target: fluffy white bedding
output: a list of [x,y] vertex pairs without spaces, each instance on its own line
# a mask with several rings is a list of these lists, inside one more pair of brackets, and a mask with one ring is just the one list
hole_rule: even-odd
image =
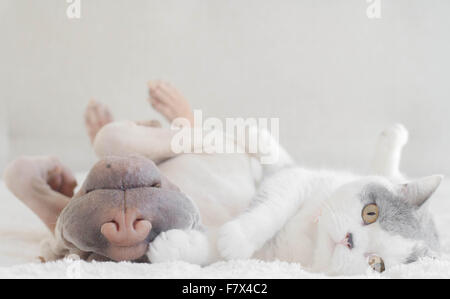
[[[254,260],[226,262],[220,262],[204,268],[186,263],[150,264],[110,263],[87,263],[80,261],[65,260],[51,263],[41,264],[38,259],[40,241],[47,236],[48,232],[39,219],[11,194],[7,190],[4,184],[0,180],[0,278],[212,278],[325,278],[327,276],[309,273],[298,264],[292,264],[281,262],[275,262],[267,263]],[[361,278],[450,278],[450,181],[448,178],[435,194],[430,207],[435,216],[437,226],[440,232],[443,250],[441,258],[433,260],[425,259],[410,265],[405,265],[389,269],[381,275],[375,274],[371,272]]]

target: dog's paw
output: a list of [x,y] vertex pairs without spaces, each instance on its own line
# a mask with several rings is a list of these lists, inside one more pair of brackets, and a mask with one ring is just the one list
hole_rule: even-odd
[[238,221],[231,221],[222,226],[218,234],[217,244],[219,253],[223,258],[227,260],[242,259],[246,259],[251,258],[254,253],[256,249],[243,230],[241,226]]
[[176,230],[171,230],[161,233],[149,246],[148,257],[151,263],[158,263],[176,261],[182,261],[190,263],[202,265],[205,264],[209,256],[209,244],[205,235],[198,231],[192,230],[188,231]]

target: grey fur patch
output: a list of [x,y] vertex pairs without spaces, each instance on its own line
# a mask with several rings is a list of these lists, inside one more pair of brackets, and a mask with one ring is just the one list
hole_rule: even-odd
[[379,217],[377,221],[382,229],[390,233],[420,242],[423,242],[425,247],[415,248],[406,262],[411,262],[419,258],[428,254],[428,248],[433,251],[439,250],[439,237],[433,220],[427,209],[418,208],[405,201],[382,185],[373,183],[366,186],[360,195],[361,202],[365,205],[376,203],[379,209]]
[[429,250],[427,248],[423,247],[415,247],[413,250],[413,251],[410,256],[406,259],[405,263],[407,264],[415,262],[420,258],[428,255],[429,254]]

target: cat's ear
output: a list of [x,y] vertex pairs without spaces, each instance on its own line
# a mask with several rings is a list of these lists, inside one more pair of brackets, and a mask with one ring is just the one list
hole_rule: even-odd
[[434,175],[400,185],[400,197],[404,200],[415,206],[419,207],[423,205],[433,194],[437,189],[441,183],[443,179],[443,175]]

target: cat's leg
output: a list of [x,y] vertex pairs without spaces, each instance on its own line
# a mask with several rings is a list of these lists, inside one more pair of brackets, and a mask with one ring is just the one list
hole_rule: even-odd
[[236,142],[238,146],[242,147],[248,155],[259,160],[262,167],[263,175],[265,177],[270,175],[284,168],[293,166],[295,163],[291,156],[287,152],[280,144],[278,139],[274,137],[274,135],[266,129],[259,128],[258,126],[250,126],[252,127],[244,128],[246,132],[240,136],[237,134],[235,142]]
[[61,212],[68,203],[73,194],[75,188],[77,184],[75,179],[71,172],[55,157],[23,157],[14,161],[8,165],[5,171],[4,178],[6,184],[10,191],[36,214],[46,225],[54,233],[57,220]]
[[[207,232],[201,232],[196,230],[186,231],[175,230],[163,233],[150,244],[149,259],[153,262],[163,262],[179,260],[204,265],[220,260],[221,256],[229,259],[249,257],[267,241],[272,238],[298,208],[300,206],[303,192],[297,189],[298,185],[297,179],[302,180],[302,171],[292,168],[293,160],[279,145],[277,141],[266,131],[257,130],[254,126],[248,129],[247,140],[234,140],[252,156],[256,158],[266,157],[270,163],[263,164],[264,175],[268,177],[260,184],[259,191],[247,212],[235,220],[228,223],[219,230],[215,228],[209,228]],[[252,139],[258,141],[263,148],[253,151],[246,147]]]
[[401,156],[403,148],[407,143],[408,139],[408,132],[404,126],[400,124],[396,124],[386,129],[379,135],[377,144],[375,150],[375,154],[372,163],[372,173],[390,178],[398,179],[403,178],[400,169]]
[[297,168],[286,168],[266,178],[262,181],[252,202],[247,211],[233,220],[225,224],[219,231],[217,238],[218,251],[224,259],[242,259],[249,258],[268,241],[274,237],[284,226],[287,222],[298,210],[306,198],[308,198],[311,188],[311,184],[310,180],[314,178],[309,171]]
[[[301,189],[301,184],[307,183],[306,171],[295,167],[295,162],[268,130],[262,130],[256,127],[251,127],[248,131],[247,140],[237,140],[238,144],[245,144],[246,152],[250,155],[260,160],[263,172],[263,179],[260,183],[257,191],[247,211],[235,219],[222,226],[216,235],[218,251],[223,258],[228,259],[249,258],[279,231],[298,209],[307,195],[308,189]],[[256,139],[258,143],[258,150],[251,150],[250,142],[255,142]]]

